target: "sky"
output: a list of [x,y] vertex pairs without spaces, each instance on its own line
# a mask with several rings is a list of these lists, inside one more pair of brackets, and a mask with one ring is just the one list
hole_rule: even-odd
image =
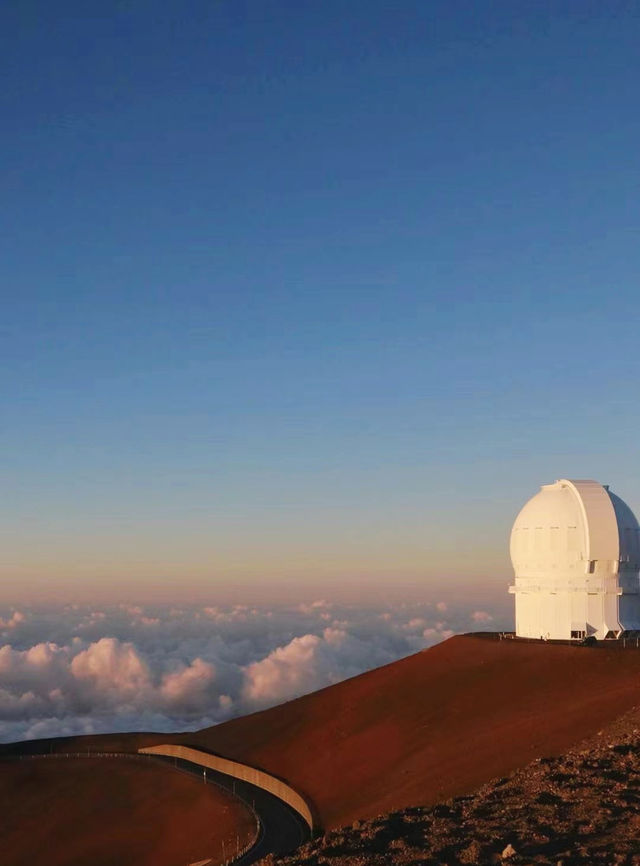
[[515,514],[541,484],[563,476],[599,479],[640,512],[638,361],[640,7],[635,2],[529,2],[245,0],[81,3],[7,0],[0,10],[0,180],[0,468],[0,602],[248,603],[413,599],[434,604],[468,598],[482,610],[501,610],[511,576],[507,538]]

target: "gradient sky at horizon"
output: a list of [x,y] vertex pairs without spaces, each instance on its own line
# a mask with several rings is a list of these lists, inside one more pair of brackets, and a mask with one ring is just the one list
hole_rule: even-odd
[[136,0],[100,4],[8,0],[0,11],[2,128],[0,444],[2,451],[0,598],[250,598],[409,594],[439,598],[467,591],[501,601],[510,577],[507,536],[516,512],[541,484],[559,477],[592,477],[607,484],[640,512],[638,352],[640,9],[636,3],[386,2],[382,0],[154,3]]

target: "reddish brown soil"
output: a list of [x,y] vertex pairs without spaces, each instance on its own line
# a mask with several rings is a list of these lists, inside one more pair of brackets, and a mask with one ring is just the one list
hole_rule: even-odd
[[561,754],[640,702],[640,651],[490,640],[475,636],[458,636],[423,652],[275,708],[176,739],[254,764],[280,776],[311,798],[326,829],[408,806],[430,804],[472,791],[495,776],[503,776],[539,757]]
[[134,759],[87,759],[43,758],[0,762],[0,862],[17,866],[46,862],[47,866],[123,866],[181,866],[210,857],[221,863],[222,839],[227,851],[235,849],[237,832],[242,843],[252,838],[254,825],[252,816],[240,803],[212,786],[167,767]]
[[[640,650],[501,641],[469,635],[455,637],[423,652],[288,703],[199,732],[179,735],[138,734],[90,737],[50,742],[52,751],[78,748],[135,750],[142,745],[163,742],[182,742],[256,765],[287,780],[314,802],[321,824],[328,829],[411,805],[427,805],[472,792],[494,777],[507,775],[538,757],[560,755],[640,703]],[[8,748],[42,749],[42,742]]]
[[640,710],[635,710],[561,758],[540,758],[507,778],[494,780],[470,796],[455,798],[433,807],[413,807],[336,830],[304,846],[289,857],[262,860],[262,866],[401,866],[493,866],[640,866]]

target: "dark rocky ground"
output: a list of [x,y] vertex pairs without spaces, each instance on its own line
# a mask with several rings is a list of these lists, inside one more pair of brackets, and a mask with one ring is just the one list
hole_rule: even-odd
[[508,777],[492,781],[472,795],[452,799],[435,806],[410,808],[344,827],[310,843],[288,857],[274,861],[280,866],[366,866],[398,866],[480,864],[575,866],[589,864],[609,864],[617,866],[640,866],[640,707],[562,757],[539,759]]

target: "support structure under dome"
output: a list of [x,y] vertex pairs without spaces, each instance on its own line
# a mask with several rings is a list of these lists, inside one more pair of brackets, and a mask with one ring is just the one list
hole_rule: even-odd
[[512,529],[510,549],[516,582],[508,590],[515,594],[516,636],[540,639],[581,640],[590,636],[600,640],[640,636],[640,527],[631,509],[605,486],[591,480],[562,480],[544,486],[520,511]]

